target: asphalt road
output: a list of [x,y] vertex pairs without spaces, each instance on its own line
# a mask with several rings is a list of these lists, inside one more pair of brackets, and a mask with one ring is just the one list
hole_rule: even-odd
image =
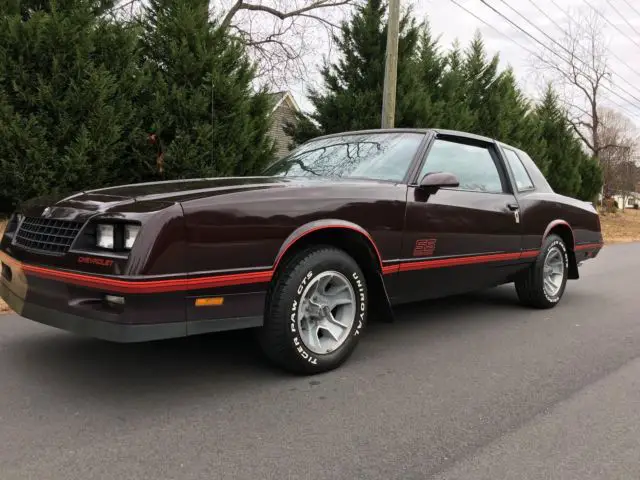
[[560,306],[547,312],[519,308],[512,287],[506,286],[473,295],[402,307],[395,324],[373,323],[351,360],[340,370],[312,378],[290,376],[265,365],[247,333],[234,333],[141,345],[119,345],[75,337],[11,315],[0,317],[0,479],[127,479],[428,479],[634,479],[640,479],[640,244],[606,247],[596,260],[584,263],[581,280],[571,282]]

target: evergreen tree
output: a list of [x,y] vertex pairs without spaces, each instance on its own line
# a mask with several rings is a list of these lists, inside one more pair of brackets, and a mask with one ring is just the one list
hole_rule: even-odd
[[139,172],[146,165],[148,176],[159,174],[164,178],[181,178],[193,176],[214,176],[247,175],[259,173],[273,158],[273,140],[268,136],[270,105],[266,91],[254,92],[252,85],[255,75],[255,70],[242,45],[208,19],[208,0],[151,0],[145,14],[143,43],[145,58],[144,68],[150,78],[143,103],[148,106],[143,114],[154,144],[146,147],[139,145],[137,160],[140,164]]
[[[334,39],[341,58],[336,63],[325,65],[321,72],[324,83],[324,91],[310,90],[309,97],[316,110],[310,117],[320,126],[317,132],[309,128],[309,122],[304,123],[301,128],[293,126],[294,136],[299,141],[307,140],[302,133],[327,133],[370,128],[379,128],[381,121],[381,110],[384,78],[387,25],[385,16],[386,4],[381,0],[368,0],[366,4],[357,7],[355,13],[351,19],[342,23],[339,33]],[[409,11],[401,17],[398,59],[396,114],[396,127],[414,126],[424,118],[424,103],[416,66],[420,30]]]
[[581,180],[580,167],[585,155],[568,121],[566,113],[560,105],[557,97],[550,84],[542,101],[537,107],[535,113],[540,130],[540,134],[546,143],[543,156],[536,159],[541,170],[554,190],[558,193],[574,197],[579,195],[581,187]]
[[416,66],[418,74],[419,83],[416,87],[422,93],[418,101],[424,102],[422,106],[422,110],[423,114],[415,126],[430,127],[441,127],[443,120],[443,111],[446,107],[443,97],[443,77],[446,66],[446,59],[440,51],[438,44],[438,39],[433,37],[428,21],[425,21],[420,34],[419,45],[419,53]]
[[[109,25],[98,17],[97,2],[86,0],[67,0],[58,2],[23,2],[0,18],[0,148],[0,209],[6,212],[25,199],[44,194],[66,193],[79,187],[86,188],[96,187],[116,181],[129,144],[128,138],[137,128],[132,96],[121,87],[130,88],[136,65],[136,36],[130,31]],[[111,50],[116,44],[118,48],[117,64],[112,63],[115,55]]]
[[445,67],[441,82],[442,86],[441,94],[442,108],[440,121],[438,126],[441,128],[472,132],[476,124],[476,119],[471,110],[467,98],[467,90],[462,55],[459,44],[456,40],[445,58]]
[[497,54],[489,60],[484,47],[484,43],[478,31],[474,37],[465,53],[462,68],[465,83],[464,87],[466,100],[475,122],[472,128],[471,132],[495,138],[499,130],[499,112],[502,106],[499,91],[498,70],[499,58]]
[[518,86],[512,70],[509,68],[501,73],[496,84],[494,95],[499,101],[493,104],[494,126],[497,130],[487,133],[492,137],[503,141],[524,150],[535,159],[545,155],[546,143],[540,131],[540,125],[530,102],[524,95]]
[[589,156],[585,153],[580,164],[581,185],[577,197],[583,200],[594,202],[601,190],[603,183],[603,174],[601,166],[597,159]]
[[520,147],[527,143],[527,136],[528,132],[527,117],[531,110],[529,103],[518,86],[513,72],[510,68],[501,72],[494,85],[490,86],[485,108],[480,113],[480,117],[487,121],[486,129],[489,136],[507,141]]
[[[52,13],[55,9],[59,12],[64,11],[72,11],[76,5],[76,0],[0,0],[0,13],[10,15],[20,15],[25,22],[35,13],[39,12]],[[115,6],[117,0],[93,0],[83,2],[90,7],[93,14],[100,15],[111,9]]]
[[293,139],[289,147],[294,148],[306,141],[322,135],[322,131],[319,125],[314,122],[308,115],[302,112],[295,112],[295,123],[286,122],[283,128],[284,133]]

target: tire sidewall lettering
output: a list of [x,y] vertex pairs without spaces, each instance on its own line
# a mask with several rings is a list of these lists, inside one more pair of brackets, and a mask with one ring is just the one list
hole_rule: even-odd
[[357,309],[355,321],[355,327],[350,335],[356,336],[360,335],[363,326],[364,326],[366,315],[367,300],[365,288],[363,281],[357,273],[353,271],[351,278],[355,281],[354,290],[355,288]]

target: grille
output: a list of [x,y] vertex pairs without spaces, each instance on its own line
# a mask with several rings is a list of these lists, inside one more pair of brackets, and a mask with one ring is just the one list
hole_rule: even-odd
[[41,218],[25,217],[16,234],[15,243],[25,248],[39,251],[51,254],[63,254],[67,252],[82,226],[81,222]]

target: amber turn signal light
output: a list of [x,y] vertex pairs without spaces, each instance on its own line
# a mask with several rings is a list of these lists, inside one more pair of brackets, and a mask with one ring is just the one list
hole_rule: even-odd
[[224,297],[208,297],[206,298],[199,298],[195,300],[195,307],[218,306],[223,305],[224,301]]

